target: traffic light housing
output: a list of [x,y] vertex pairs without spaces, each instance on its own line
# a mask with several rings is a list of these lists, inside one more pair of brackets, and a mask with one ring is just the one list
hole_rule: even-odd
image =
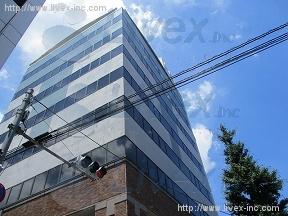
[[97,177],[101,179],[102,177],[103,179],[104,175],[106,175],[107,171],[105,167],[100,167],[96,172]]

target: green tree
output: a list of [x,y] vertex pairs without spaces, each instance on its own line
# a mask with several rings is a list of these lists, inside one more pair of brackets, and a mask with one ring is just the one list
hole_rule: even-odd
[[[224,150],[225,162],[228,166],[223,171],[222,179],[225,186],[224,194],[225,192],[225,198],[228,202],[228,210],[235,215],[271,215],[280,216],[288,215],[287,208],[288,202],[288,198],[280,200],[280,195],[279,191],[283,188],[283,181],[280,179],[276,170],[272,170],[258,165],[249,152],[249,151],[242,142],[233,142],[233,138],[236,132],[234,129],[230,131],[222,125],[220,125],[220,130],[222,134],[218,135],[219,140],[224,143],[225,148]],[[267,207],[278,206],[277,209],[271,212],[265,211],[259,211],[263,206]]]

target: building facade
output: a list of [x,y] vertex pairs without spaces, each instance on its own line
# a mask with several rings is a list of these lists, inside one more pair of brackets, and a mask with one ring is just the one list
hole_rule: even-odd
[[1,49],[0,56],[0,70],[4,64],[19,41],[30,24],[38,12],[34,7],[39,7],[44,4],[45,0],[1,0],[0,3],[0,45]]
[[0,127],[0,144],[7,136],[7,126],[11,123],[17,109],[24,97],[25,92],[30,88],[34,89],[34,98],[31,104],[29,117],[21,126],[29,136],[36,137],[46,132],[50,132],[43,145],[67,160],[72,161],[79,155],[87,155],[107,169],[107,174],[100,180],[92,181],[40,148],[33,146],[25,148],[21,145],[27,141],[20,136],[15,136],[5,160],[5,168],[0,177],[0,181],[7,189],[6,197],[0,204],[3,215],[138,215],[189,215],[189,211],[183,205],[194,206],[190,215],[217,215],[217,212],[204,211],[203,206],[213,206],[214,202],[209,185],[181,96],[175,87],[161,94],[155,94],[161,90],[174,84],[172,80],[143,36],[124,9],[115,9],[83,27],[58,44],[34,62],[27,70],[2,120]]

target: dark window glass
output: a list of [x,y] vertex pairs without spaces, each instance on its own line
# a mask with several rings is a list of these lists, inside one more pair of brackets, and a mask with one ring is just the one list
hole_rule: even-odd
[[51,94],[53,89],[53,86],[49,87],[49,88],[45,90],[45,92],[43,96],[43,98]]
[[112,33],[112,39],[113,39],[122,34],[122,28],[119,29]]
[[58,58],[59,57],[55,56],[51,59],[51,63],[55,62]]
[[118,17],[113,18],[113,24],[119,21],[120,19],[121,21],[122,16],[120,15],[116,16]]
[[82,89],[77,92],[76,93],[75,102],[76,102],[84,98],[85,97],[86,89],[87,88],[84,88]]
[[141,169],[143,171],[146,173],[148,173],[147,158],[138,148],[137,150],[137,164]]
[[153,139],[156,144],[158,145],[159,141],[159,136],[157,132],[152,128]]
[[54,111],[56,113],[64,109],[64,103],[65,99],[62,100],[55,104]]
[[159,145],[163,152],[164,151],[166,154],[166,145],[164,141],[160,136],[159,138]]
[[90,113],[89,113],[85,115],[82,117],[82,121],[83,125],[87,126],[92,124],[94,121],[94,116],[95,118],[94,112]]
[[146,133],[152,138],[152,128],[150,124],[145,120],[147,119],[143,119],[144,123],[143,121],[144,125],[144,128],[143,128]]
[[93,46],[90,47],[85,50],[85,55],[86,55],[92,52],[92,50]]
[[166,182],[167,190],[173,197],[174,195],[173,190],[174,192],[173,188],[173,184],[171,180],[168,176],[164,176],[166,177]]
[[170,126],[166,120],[165,120],[163,116],[161,116],[161,122],[166,129],[171,135],[172,133],[172,131]]
[[15,156],[13,158],[13,160],[10,165],[16,164],[18,162],[22,159],[23,153],[24,152],[22,152],[15,154]]
[[110,35],[109,35],[104,38],[103,39],[103,45],[109,42],[110,40]]
[[91,70],[99,66],[99,61],[100,63],[99,59],[94,60],[91,64],[91,68],[89,69]]
[[34,178],[30,179],[24,182],[23,185],[19,199],[22,199],[29,196],[31,193],[33,183],[34,179],[32,179]]
[[82,44],[87,41],[87,36],[86,36],[80,40],[80,44]]
[[159,186],[165,189],[166,189],[166,185],[165,176],[164,172],[158,168],[157,167],[158,172],[159,184]]
[[143,127],[143,118],[137,109],[135,107],[134,112],[134,119],[138,124],[142,129]]
[[59,72],[65,69],[67,64],[67,62],[64,62],[60,67]]
[[72,44],[70,47],[69,47],[65,50],[65,54],[69,53],[73,48]]
[[70,81],[71,75],[67,77],[62,80],[61,87],[63,87],[70,83]]
[[95,32],[96,33],[94,30],[93,32],[89,34],[88,39],[88,40],[95,36]]
[[60,165],[54,168],[49,170],[48,172],[47,181],[46,179],[45,189],[51,187],[56,184],[58,183],[60,170]]
[[56,68],[52,71],[52,75],[50,76],[53,76],[59,72],[59,70],[60,66]]
[[23,154],[23,159],[31,155],[33,150],[34,149],[30,147],[30,148],[25,149],[24,153]]
[[61,88],[62,79],[60,82],[56,83],[53,87],[53,92],[54,92]]
[[123,52],[123,45],[122,45],[120,46],[119,46],[111,51],[111,59],[116,56]]
[[86,95],[88,95],[96,91],[97,89],[97,81],[95,81],[95,82],[87,86],[87,91]]
[[110,61],[110,52],[107,53],[101,57],[100,65],[101,64],[102,64],[108,61],[109,59]]
[[137,49],[135,49],[136,53],[140,59],[142,59],[142,55],[139,50],[140,49],[135,48]]
[[36,124],[43,120],[44,114],[45,111],[43,111],[39,113],[36,115],[35,123],[33,124]]
[[71,75],[70,83],[71,82],[72,82],[78,78],[79,78],[80,74],[80,70],[79,70],[75,72]]
[[144,73],[140,67],[138,67],[137,70],[142,79],[144,80],[145,76]]
[[102,26],[98,28],[96,32],[96,34],[98,34],[102,32],[103,30],[103,26]]
[[43,119],[49,118],[49,117],[53,115],[52,109],[53,110],[54,110],[54,106],[56,105],[54,105],[52,106],[47,109],[46,109]]
[[85,74],[89,71],[90,64],[87,65],[81,69],[80,77],[81,76]]
[[74,44],[73,45],[73,49],[74,49],[80,45],[80,40],[78,41]]
[[[38,85],[43,82],[44,77],[40,77],[37,81],[36,85]],[[28,88],[28,86],[24,88],[26,89],[23,90],[23,92],[26,92]]]
[[104,29],[106,29],[111,25],[111,21],[107,22],[104,26]]
[[127,157],[136,164],[137,164],[136,157],[136,147],[131,141],[126,138],[125,146],[126,154]]
[[149,176],[156,182],[158,182],[158,178],[157,169],[156,165],[149,159],[148,160],[148,164]]
[[25,123],[27,128],[29,128],[33,126],[34,124],[34,120],[35,122],[36,115],[26,121]]
[[189,179],[190,179],[191,175],[190,177],[190,172],[187,166],[180,160],[179,159],[180,168]]
[[123,67],[121,67],[117,69],[110,74],[110,83],[111,83],[117,80],[122,77],[123,77]]
[[131,83],[132,87],[136,92],[140,91],[140,87],[139,86],[133,78],[131,82],[133,83]]
[[72,177],[73,177],[74,171],[73,173],[73,168],[69,167],[67,164],[63,164],[62,167],[60,174],[60,182],[64,181]]
[[43,172],[45,173],[42,173],[36,176],[35,179],[34,184],[32,189],[32,193],[30,194],[34,194],[39,192],[43,190],[44,189],[45,181],[46,183],[47,172]]
[[180,203],[185,205],[188,204],[188,201],[185,193],[184,192],[177,184],[173,183],[174,191],[175,193],[175,197]]
[[101,48],[102,42],[103,41],[100,41],[94,44],[94,50],[98,49],[100,46]]
[[132,82],[132,78],[128,71],[124,68],[124,76],[128,83],[131,84]]
[[173,151],[172,149],[168,147],[166,150],[167,150],[167,154],[168,156],[176,165],[177,166],[179,167],[179,160],[177,156]]
[[75,93],[71,95],[67,97],[66,97],[64,106],[65,108],[73,104],[75,99],[75,95],[77,95]]
[[107,75],[103,77],[98,80],[98,89],[100,89],[108,85],[109,83],[109,74],[107,74]]
[[130,55],[128,51],[125,47],[124,45],[123,50],[123,52],[125,56],[126,56],[128,60],[130,59]]
[[84,51],[82,51],[82,52],[78,54],[76,58],[77,60],[77,61],[83,57],[84,55]]
[[43,81],[43,82],[50,78],[52,74],[52,71],[51,71],[45,75]]
[[19,197],[20,192],[22,185],[23,184],[19,184],[11,188],[11,192],[10,193],[7,204],[10,204],[17,201]]
[[[107,162],[113,161],[114,160],[119,158],[117,157],[121,157],[125,155],[125,144],[126,138],[124,137],[122,137],[107,144],[108,148],[107,155]],[[111,152],[113,153],[110,153]]]
[[91,157],[92,161],[97,161],[99,163],[100,167],[101,165],[106,163],[106,155],[107,149],[106,151],[107,147],[106,144],[102,146],[105,148],[99,147],[95,149],[91,152]]
[[109,108],[107,104],[104,105],[95,110],[95,116],[98,122],[99,121],[101,120],[99,119],[102,119],[107,116],[107,112],[108,108]]
[[137,64],[135,60],[133,60],[135,59],[131,57],[130,60],[131,63],[136,70],[137,70],[138,65]]

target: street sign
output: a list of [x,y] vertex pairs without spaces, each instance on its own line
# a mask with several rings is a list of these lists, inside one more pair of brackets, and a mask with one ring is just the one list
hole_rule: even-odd
[[1,203],[4,199],[6,194],[6,190],[3,184],[0,183],[0,201]]

